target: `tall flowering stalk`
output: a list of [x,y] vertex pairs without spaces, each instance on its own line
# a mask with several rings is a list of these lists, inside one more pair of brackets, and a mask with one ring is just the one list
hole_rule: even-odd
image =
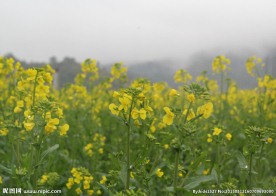
[[[5,123],[0,122],[0,135],[7,135],[11,144],[11,147],[14,151],[15,158],[16,159],[11,159],[10,167],[15,167],[15,169],[10,172],[11,180],[15,179],[14,176],[21,176],[20,180],[13,182],[25,188],[29,182],[35,188],[37,188],[38,175],[43,161],[46,155],[58,148],[58,145],[49,148],[49,152],[41,152],[46,147],[45,143],[47,136],[57,131],[61,136],[65,136],[70,126],[64,122],[62,110],[52,96],[49,96],[51,89],[53,69],[49,65],[42,68],[31,68],[26,70],[18,63],[14,64],[15,60],[8,60],[4,58],[0,61],[0,68],[3,61],[13,72],[7,74],[5,77],[12,80],[13,86],[13,94],[8,95],[10,100],[10,106],[5,108],[11,108],[10,114],[13,114],[13,118],[7,119],[3,122]],[[17,164],[12,163],[15,160]]]
[[[196,132],[194,125],[196,121],[203,117],[206,119],[210,117],[213,111],[213,104],[208,101],[208,93],[206,89],[198,84],[194,83],[188,84],[185,83],[192,79],[190,75],[184,70],[176,71],[175,80],[177,82],[183,82],[183,93],[178,95],[178,99],[181,98],[184,100],[184,105],[182,108],[178,108],[170,109],[169,107],[165,107],[164,109],[166,113],[164,117],[163,116],[163,121],[166,126],[172,126],[176,127],[176,131],[172,140],[171,146],[173,147],[175,154],[174,170],[173,179],[173,183],[174,191],[176,191],[178,186],[177,181],[178,183],[179,166],[180,156],[182,155],[184,139],[188,138]],[[171,92],[171,97],[175,94]]]
[[215,75],[216,74],[220,74],[220,94],[219,101],[220,99],[219,110],[219,119],[220,123],[222,123],[223,117],[221,114],[224,108],[224,102],[223,98],[224,88],[224,82],[227,71],[232,69],[229,66],[231,63],[230,59],[229,59],[222,55],[215,57],[212,63],[212,69]]
[[112,102],[109,106],[111,113],[122,118],[127,128],[126,139],[126,180],[125,189],[129,191],[130,183],[130,177],[132,169],[130,157],[130,143],[133,123],[138,123],[139,125],[139,120],[145,120],[147,117],[147,113],[153,110],[150,107],[150,106],[143,104],[145,100],[145,96],[143,93],[143,89],[139,88],[130,88],[122,90],[119,92],[115,91],[112,96],[117,99],[117,104],[113,103]]

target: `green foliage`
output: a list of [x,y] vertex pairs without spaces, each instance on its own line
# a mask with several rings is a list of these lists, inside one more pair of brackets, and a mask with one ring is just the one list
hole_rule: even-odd
[[[104,78],[95,60],[88,59],[79,67],[75,82],[55,91],[51,84],[53,74],[50,67],[35,69],[24,69],[12,59],[0,58],[0,66],[5,67],[0,69],[0,136],[0,187],[20,187],[24,189],[61,189],[63,195],[139,195],[191,195],[193,189],[272,189],[275,185],[276,164],[275,137],[276,124],[275,79],[266,75],[255,78],[259,83],[254,89],[242,90],[233,80],[224,78],[229,72],[227,60],[227,66],[219,62],[215,63],[215,70],[221,75],[219,87],[217,82],[208,78],[205,71],[194,83],[188,72],[184,70],[177,72],[175,79],[182,85],[174,89],[164,82],[154,83],[148,79],[138,78],[132,81],[128,79],[127,68],[121,63],[115,63],[111,69],[110,73],[106,71]],[[227,74],[222,71],[227,70]]]

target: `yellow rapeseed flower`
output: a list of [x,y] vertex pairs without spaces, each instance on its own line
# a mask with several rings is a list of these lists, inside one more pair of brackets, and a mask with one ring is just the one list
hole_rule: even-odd
[[43,184],[45,184],[47,182],[48,176],[46,175],[42,175],[41,180],[40,178],[40,183]]
[[99,154],[103,154],[104,152],[103,148],[99,148],[98,151]]
[[22,108],[16,106],[14,109],[14,113],[20,113],[22,110]]
[[74,179],[73,178],[69,178],[67,184],[66,185],[68,189],[72,189],[71,188],[74,184]]
[[0,136],[6,136],[8,133],[9,132],[7,128],[2,128],[4,129],[0,130]]
[[59,119],[57,118],[55,118],[53,119],[48,120],[47,125],[46,123],[45,130],[46,134],[49,134],[53,132],[58,128],[55,126],[59,124]]
[[29,77],[26,79],[29,81],[35,80],[35,78],[37,74],[37,70],[33,69],[29,69],[25,72],[27,73]]
[[146,113],[147,111],[146,110],[142,108],[139,112],[140,116],[141,119],[145,120],[146,118]]
[[102,179],[100,180],[100,184],[105,184],[107,180],[106,176],[102,176]]
[[193,94],[188,94],[187,96],[187,100],[191,103],[193,103],[195,100],[195,95]]
[[53,78],[51,74],[47,72],[46,73],[45,72],[43,76],[45,81],[46,82],[50,84],[52,83]]
[[139,110],[136,108],[134,108],[131,113],[131,115],[133,119],[137,119],[139,116]]
[[198,107],[197,112],[198,115],[204,115],[202,116],[206,119],[210,117],[213,111],[213,104],[210,102],[207,103],[202,106]]
[[49,124],[58,125],[59,123],[59,119],[57,118],[52,118],[54,119],[50,119],[48,122]]
[[24,107],[24,101],[22,100],[18,101],[17,102],[17,106],[20,107]]
[[25,122],[23,123],[24,125],[24,129],[25,127],[26,131],[31,131],[35,125],[35,123],[33,122]]
[[76,191],[75,192],[79,195],[83,194],[82,193],[82,190],[79,188],[78,188],[74,190]]
[[171,89],[169,93],[169,96],[173,97],[179,95],[176,89]]
[[139,110],[136,108],[134,108],[131,113],[131,115],[134,120],[138,118],[139,117],[144,120],[146,119],[146,113],[147,111],[143,108]]
[[156,172],[156,174],[160,179],[164,174],[164,173],[159,167]]
[[118,106],[115,105],[117,104],[112,103],[109,105],[109,109],[113,115],[117,115],[118,117],[119,113]]
[[120,93],[118,91],[114,91],[113,93],[113,97],[116,98],[120,97]]
[[66,135],[68,130],[69,130],[69,125],[67,124],[63,124],[65,125],[59,126],[60,134],[61,136]]
[[211,169],[207,169],[203,170],[202,174],[204,175],[208,175],[208,174],[210,170]]
[[213,133],[213,135],[217,135],[218,136],[222,131],[222,129],[215,127]]
[[129,106],[130,106],[131,102],[131,100],[129,99],[130,98],[125,96],[120,98],[119,97],[119,101],[121,104],[118,109],[120,110],[120,111],[124,109],[125,113],[127,111]]
[[164,144],[163,148],[164,146],[164,149],[168,149],[169,147],[169,145],[168,144]]
[[70,172],[73,173],[71,174],[77,173],[77,168],[72,168]]
[[154,91],[160,91],[164,90],[164,89],[166,85],[166,83],[160,82],[156,83],[154,83],[153,86]]
[[271,138],[267,138],[267,142],[270,143],[274,142],[273,141],[273,139]]
[[207,142],[210,143],[213,141],[212,136],[211,134],[208,134]]
[[86,180],[84,180],[83,183],[83,187],[85,190],[90,188],[90,182]]
[[87,190],[87,194],[90,196],[92,196],[94,194],[94,190]]
[[77,172],[79,173],[76,173],[72,176],[76,177],[74,178],[74,182],[77,184],[80,184],[81,180],[83,180],[83,178],[81,174],[82,173]]
[[84,180],[86,180],[90,182],[94,179],[91,175],[87,176],[84,176]]
[[232,137],[233,136],[229,133],[227,133],[226,136],[225,136],[228,141],[230,141]]
[[173,122],[175,115],[173,112],[172,113],[169,107],[164,107],[164,109],[166,113],[166,114],[163,118],[163,122],[168,125],[171,125]]

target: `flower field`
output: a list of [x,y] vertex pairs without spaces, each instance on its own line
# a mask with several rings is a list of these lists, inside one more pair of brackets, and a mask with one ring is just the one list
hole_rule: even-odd
[[0,188],[18,188],[36,190],[40,189],[61,190],[63,195],[178,195],[192,195],[194,190],[250,190],[254,189],[274,190],[276,186],[276,152],[275,148],[276,110],[276,79],[265,73],[265,66],[260,58],[254,56],[247,59],[245,66],[249,75],[257,80],[257,86],[252,89],[241,89],[228,75],[231,70],[231,62],[226,56],[216,56],[212,62],[213,75],[217,75],[220,80],[209,79],[206,71],[194,78],[186,71],[182,69],[175,73],[174,79],[179,87],[173,89],[165,82],[153,83],[147,79],[139,78],[129,82],[127,75],[127,68],[121,63],[113,64],[108,77],[101,76],[95,60],[87,59],[80,65],[82,72],[77,75],[73,84],[69,84],[60,89],[54,89],[52,84],[55,71],[49,66],[25,69],[12,58],[0,57]]

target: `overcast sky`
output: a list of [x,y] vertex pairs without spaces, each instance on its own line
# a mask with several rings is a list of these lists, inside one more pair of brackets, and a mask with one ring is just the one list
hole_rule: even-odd
[[119,61],[127,63],[166,59],[177,60],[184,59],[197,52],[217,48],[221,49],[222,53],[227,50],[239,50],[246,48],[262,50],[267,47],[276,44],[276,0],[270,0],[151,0],[0,0],[0,56],[10,52],[22,60],[33,61],[48,61],[49,57],[54,56],[61,60],[66,56],[75,57],[79,62],[89,57],[96,59],[103,63],[113,63]]

